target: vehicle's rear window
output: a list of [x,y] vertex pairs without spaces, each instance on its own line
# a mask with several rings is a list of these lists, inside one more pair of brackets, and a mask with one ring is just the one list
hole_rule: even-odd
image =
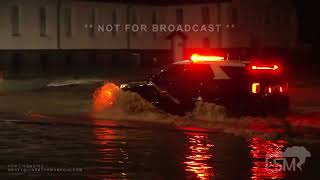
[[181,64],[173,64],[164,69],[160,72],[152,77],[152,81],[156,83],[161,84],[166,83],[172,81],[176,81],[182,79],[185,73],[185,65]]
[[185,65],[173,65],[171,66],[170,66],[161,73],[161,77],[162,79],[171,80],[175,80],[180,79],[183,74],[185,70]]
[[197,81],[201,81],[212,80],[214,77],[214,75],[210,66],[206,64],[189,64],[187,67],[187,75],[189,80]]

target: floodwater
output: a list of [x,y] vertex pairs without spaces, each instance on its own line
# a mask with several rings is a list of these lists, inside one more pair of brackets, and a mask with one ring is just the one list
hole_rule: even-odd
[[[284,171],[278,171],[278,166],[272,166],[266,167],[266,154],[271,154],[283,151],[287,147],[295,145],[283,139],[270,139],[259,137],[253,137],[247,138],[214,131],[205,131],[201,129],[179,128],[171,128],[149,124],[139,125],[128,123],[117,124],[117,122],[111,121],[98,122],[94,121],[85,124],[55,122],[16,121],[1,121],[0,131],[1,137],[0,159],[1,179],[21,179],[22,177],[32,179],[42,179],[47,176],[56,179],[138,179],[234,179],[316,179],[319,160],[320,144],[298,144],[305,146],[312,155],[302,167],[303,171],[298,170]],[[34,172],[34,168],[25,165],[40,166],[44,169]],[[63,168],[68,170],[53,171],[53,168],[59,169]],[[25,170],[11,169],[20,167]]]
[[[60,89],[56,87],[34,92],[2,96],[2,102],[12,102],[7,105],[1,105],[2,111],[13,113],[17,116],[0,115],[0,179],[132,179],[136,180],[151,179],[160,180],[197,179],[201,180],[218,179],[317,179],[318,175],[317,171],[320,160],[318,153],[320,149],[318,125],[320,115],[314,114],[292,115],[286,119],[270,118],[246,117],[238,119],[227,117],[220,107],[210,104],[199,104],[193,113],[182,117],[166,114],[155,108],[135,94],[120,92],[116,85],[108,83],[93,89],[87,87],[82,89],[77,86],[67,87]],[[304,146],[310,153],[312,157],[307,157],[305,162],[302,166],[302,171],[294,166],[285,169],[282,161],[275,162],[265,157],[271,154],[278,154],[293,146]],[[297,161],[298,159],[290,157],[288,162]],[[61,113],[54,114],[55,110]]]

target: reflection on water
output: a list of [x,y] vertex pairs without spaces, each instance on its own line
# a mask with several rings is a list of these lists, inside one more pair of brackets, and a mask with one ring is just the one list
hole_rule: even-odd
[[[127,142],[122,139],[123,137],[113,130],[109,128],[102,127],[98,127],[93,130],[96,137],[96,143],[98,147],[98,151],[101,156],[100,160],[97,162],[101,164],[100,165],[99,169],[103,171],[102,172],[101,177],[105,177],[106,179],[110,179],[110,177],[120,179],[127,179],[128,177],[127,168],[125,167],[128,160],[128,155],[126,151],[126,150],[121,146],[127,144],[125,143]],[[115,171],[111,174],[110,171]]]
[[285,177],[285,173],[283,171],[279,171],[282,165],[280,164],[275,164],[271,162],[266,163],[266,156],[268,155],[272,155],[281,154],[284,148],[287,144],[287,142],[283,140],[276,140],[272,141],[261,138],[254,137],[249,140],[250,155],[252,159],[252,165],[253,165],[251,170],[252,176],[251,174],[251,179],[281,179]]
[[210,179],[213,175],[214,177],[214,172],[212,164],[213,152],[212,153],[213,144],[209,139],[207,134],[194,133],[190,133],[186,132],[185,134],[186,134],[188,139],[187,146],[188,148],[185,157],[185,170],[188,172],[193,172],[196,176],[198,179],[205,180]]

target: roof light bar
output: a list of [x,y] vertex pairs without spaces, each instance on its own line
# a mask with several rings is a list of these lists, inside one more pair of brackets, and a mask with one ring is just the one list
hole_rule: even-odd
[[209,61],[223,61],[224,59],[223,57],[219,56],[206,56],[197,54],[193,54],[190,59],[192,59],[190,60],[194,62]]

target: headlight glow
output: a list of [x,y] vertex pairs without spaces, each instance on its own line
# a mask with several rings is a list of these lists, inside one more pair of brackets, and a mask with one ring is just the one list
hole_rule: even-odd
[[121,84],[120,87],[121,89],[126,88],[128,88],[128,84]]

